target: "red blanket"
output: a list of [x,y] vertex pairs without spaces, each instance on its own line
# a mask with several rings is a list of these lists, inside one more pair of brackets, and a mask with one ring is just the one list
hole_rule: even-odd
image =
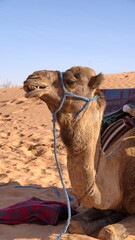
[[[20,202],[12,206],[2,209],[0,209],[0,223],[3,224],[12,224],[31,223],[37,221],[40,223],[44,224],[55,225],[57,224],[59,220],[63,220],[67,219],[67,205],[64,203],[59,202],[55,201],[44,201],[34,197],[26,201]],[[74,215],[77,213],[75,209],[71,207],[71,214]]]

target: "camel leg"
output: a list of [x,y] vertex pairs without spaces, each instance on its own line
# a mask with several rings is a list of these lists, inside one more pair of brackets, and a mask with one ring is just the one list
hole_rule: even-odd
[[102,229],[101,230],[98,235],[98,238],[104,240],[122,240],[129,236],[130,235],[135,235],[135,215],[132,215],[128,217],[118,223],[111,225],[109,225],[105,227]]
[[125,215],[122,213],[116,212],[109,210],[100,210],[92,208],[93,209],[89,209],[83,213],[73,216],[69,227],[68,230],[69,233],[75,233],[79,234],[90,235],[98,231],[105,226],[109,224],[115,223],[121,220],[122,220]]
[[[88,209],[82,213],[80,213],[72,217],[70,225],[68,229],[68,232],[71,233],[83,234],[86,235],[87,233],[86,234],[87,227],[86,227],[88,223],[94,220],[103,218],[105,215],[104,211],[97,209],[93,208],[89,208],[91,209]],[[106,215],[107,213],[108,212],[108,214],[112,211],[110,211],[106,211]]]

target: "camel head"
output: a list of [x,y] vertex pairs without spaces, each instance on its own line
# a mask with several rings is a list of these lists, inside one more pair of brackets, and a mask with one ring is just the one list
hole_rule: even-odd
[[[44,101],[48,106],[51,112],[54,112],[58,107],[60,103],[63,96],[63,92],[62,83],[60,77],[60,72],[58,71],[51,71],[43,70],[41,71],[37,71],[30,75],[28,77],[24,83],[24,89],[26,92],[26,97],[30,98],[33,97],[37,97]],[[75,94],[89,98],[93,97],[101,91],[98,90],[99,86],[103,79],[103,75],[102,74],[96,75],[94,71],[90,68],[84,67],[78,66],[80,67],[73,67],[62,73],[64,85],[67,91]],[[74,114],[79,111],[80,111],[84,104],[84,101],[73,97],[71,96],[67,96],[63,106],[61,110],[65,113],[69,113]]]

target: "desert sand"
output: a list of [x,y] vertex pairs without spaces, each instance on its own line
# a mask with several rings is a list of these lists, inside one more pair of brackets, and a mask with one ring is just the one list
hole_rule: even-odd
[[[0,91],[0,186],[0,209],[10,206],[21,201],[27,200],[32,197],[36,197],[45,200],[51,200],[63,202],[66,202],[56,165],[53,152],[52,117],[45,103],[37,99],[26,99],[25,94],[22,87],[13,87],[9,88],[1,88]],[[65,222],[59,222],[58,226],[45,225],[35,224],[37,223],[28,224],[10,225],[0,224],[0,240],[54,240],[63,230]],[[105,80],[101,88],[135,88],[135,72],[127,72],[129,73],[109,74],[105,75]],[[73,199],[70,204],[78,208],[78,204],[74,196],[73,196],[66,166],[66,151],[59,137],[59,129],[57,125],[57,146],[59,159],[68,193]],[[66,240],[85,240],[85,236],[65,234],[61,239]],[[128,240],[135,239],[135,236],[128,236]],[[60,197],[56,193],[54,186],[57,187]],[[32,187],[33,186],[43,187],[43,189],[39,189]],[[21,186],[32,186],[30,188],[23,188]],[[90,237],[89,240],[96,239]],[[14,186],[20,186],[18,189]]]

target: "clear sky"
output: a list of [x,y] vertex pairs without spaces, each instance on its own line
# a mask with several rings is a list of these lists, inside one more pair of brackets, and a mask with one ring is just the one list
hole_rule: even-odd
[[106,73],[117,73],[122,72],[135,71],[135,0],[0,0],[0,85],[4,82],[9,81],[16,85],[22,85],[26,77],[34,71],[43,69],[58,70],[63,71],[73,66],[81,65],[93,68],[97,73],[101,72]]

